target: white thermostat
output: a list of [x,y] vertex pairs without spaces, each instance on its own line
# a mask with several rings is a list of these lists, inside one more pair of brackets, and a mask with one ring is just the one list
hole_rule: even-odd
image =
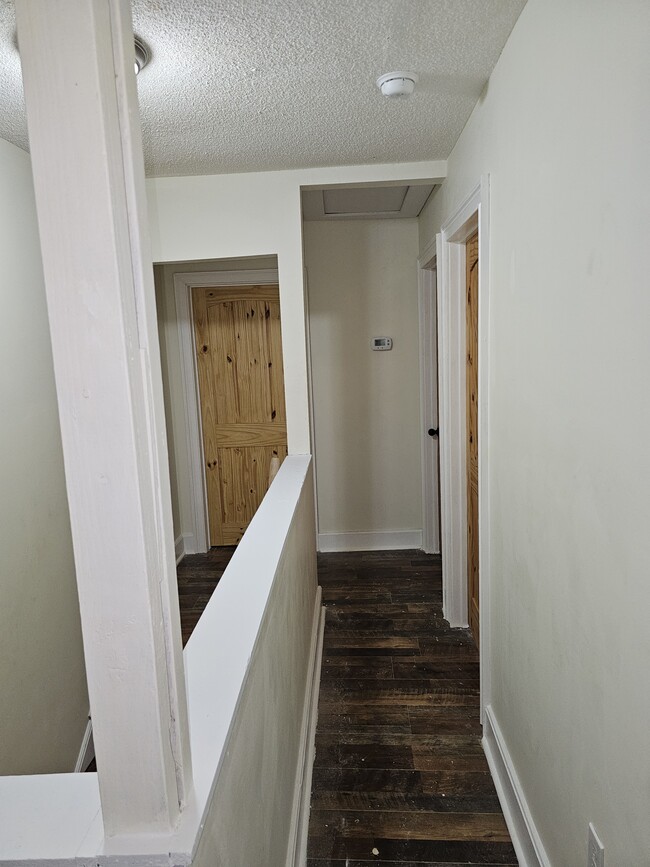
[[384,351],[391,350],[393,346],[393,342],[391,337],[373,337],[371,344],[373,351]]

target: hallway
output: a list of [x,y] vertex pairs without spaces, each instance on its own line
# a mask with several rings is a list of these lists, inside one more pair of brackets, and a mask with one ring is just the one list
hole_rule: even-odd
[[308,867],[361,867],[366,864],[429,867],[457,867],[461,864],[513,865],[517,863],[480,741],[478,655],[472,639],[466,630],[451,630],[442,618],[441,559],[418,551],[319,554],[318,575],[327,608],[309,830]]

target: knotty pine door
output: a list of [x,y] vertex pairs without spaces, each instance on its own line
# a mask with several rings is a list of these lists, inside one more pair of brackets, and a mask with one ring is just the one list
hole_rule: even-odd
[[467,518],[468,621],[477,646],[479,642],[479,524],[478,501],[478,261],[478,232],[466,242],[466,416]]
[[278,285],[197,288],[192,290],[194,320],[208,500],[210,544],[214,546],[238,544],[268,488],[271,459],[277,455],[281,462],[287,453],[286,420]]

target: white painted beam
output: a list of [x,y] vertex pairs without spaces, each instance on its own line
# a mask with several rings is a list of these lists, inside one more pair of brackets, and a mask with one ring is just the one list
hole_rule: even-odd
[[146,225],[143,165],[133,59],[133,41],[129,0],[17,0],[16,10],[51,332],[89,688],[105,834],[118,836],[169,831],[177,820],[191,782],[187,721],[161,380],[152,271]]

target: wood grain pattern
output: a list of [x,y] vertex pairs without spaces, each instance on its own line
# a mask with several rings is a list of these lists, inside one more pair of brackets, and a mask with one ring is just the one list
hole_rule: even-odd
[[378,864],[387,867],[458,867],[462,865],[516,865],[516,859],[481,745],[478,652],[469,630],[451,630],[441,616],[441,559],[414,551],[319,555],[319,578],[327,608],[312,790],[307,867],[325,867]]
[[468,585],[468,616],[470,628],[478,646],[479,640],[479,523],[478,500],[478,276],[478,232],[466,242],[466,285],[467,289],[466,316],[466,406],[467,440],[466,449],[467,479],[467,523],[468,527],[467,550]]
[[233,545],[240,540],[268,488],[271,462],[275,457],[282,461],[287,453],[286,422],[280,318],[279,291],[278,286],[243,286],[237,287],[195,288],[192,293],[203,432],[211,545]]

